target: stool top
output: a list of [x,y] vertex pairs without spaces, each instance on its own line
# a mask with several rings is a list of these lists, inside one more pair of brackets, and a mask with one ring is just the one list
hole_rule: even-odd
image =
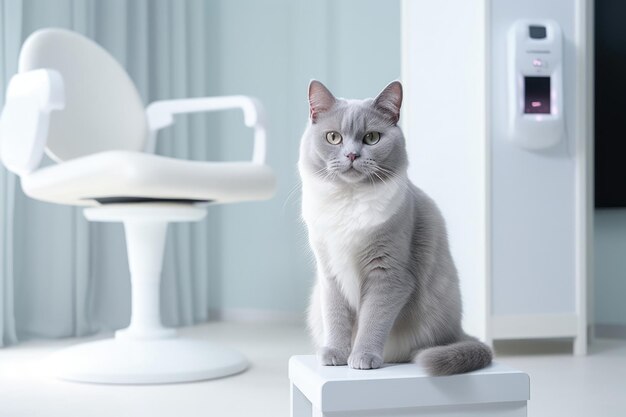
[[321,366],[314,355],[291,356],[289,363],[289,377],[292,383],[319,409],[323,412],[450,405],[463,404],[476,404],[517,401],[528,401],[530,388],[529,376],[525,373],[499,363],[493,363],[486,368],[468,373],[449,376],[430,377],[418,364],[385,364],[382,368],[375,370],[357,370],[344,366]]

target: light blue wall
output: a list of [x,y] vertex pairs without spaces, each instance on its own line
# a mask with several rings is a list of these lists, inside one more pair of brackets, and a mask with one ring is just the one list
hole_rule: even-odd
[[[400,1],[371,0],[313,1],[297,0],[223,0],[215,3],[215,46],[218,51],[214,59],[217,94],[248,94],[260,98],[267,110],[270,128],[268,156],[269,162],[278,175],[278,193],[272,201],[232,205],[219,208],[220,223],[218,231],[220,259],[219,278],[212,278],[212,308],[271,310],[298,315],[304,311],[314,273],[304,228],[299,219],[300,198],[296,165],[300,136],[306,124],[308,113],[306,91],[310,79],[316,78],[326,83],[339,97],[369,97],[375,95],[390,81],[400,77]],[[252,134],[242,127],[239,113],[219,122],[218,136],[209,140],[219,141],[223,159],[249,158]]]
[[597,324],[620,325],[626,325],[626,209],[605,209],[596,211],[594,222],[595,231],[594,266],[594,320]]

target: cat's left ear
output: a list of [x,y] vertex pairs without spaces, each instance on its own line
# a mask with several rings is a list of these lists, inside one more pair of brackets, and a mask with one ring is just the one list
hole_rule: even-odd
[[374,99],[374,106],[384,114],[395,124],[399,121],[400,115],[400,111],[403,95],[402,84],[398,81],[393,81],[383,89],[381,93]]
[[332,93],[320,82],[316,80],[311,80],[308,90],[308,94],[310,111],[310,116],[312,123],[315,123],[320,113],[327,111],[335,104],[336,100]]

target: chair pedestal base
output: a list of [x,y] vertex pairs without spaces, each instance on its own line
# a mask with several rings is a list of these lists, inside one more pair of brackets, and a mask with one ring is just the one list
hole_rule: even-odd
[[48,359],[51,371],[56,377],[67,380],[82,382],[114,384],[156,384],[195,381],[223,377],[245,371],[249,362],[238,352],[206,341],[175,337],[164,339],[140,340],[117,338],[79,344],[56,352]]
[[85,214],[90,221],[124,222],[131,279],[131,318],[129,327],[117,332],[114,339],[86,343],[67,348],[52,355],[49,364],[54,374],[63,379],[85,382],[119,384],[153,384],[192,381],[222,377],[241,372],[247,368],[247,360],[238,352],[206,341],[178,338],[175,330],[166,328],[162,325],[160,315],[160,277],[167,227],[169,222],[185,222],[201,220],[206,214],[205,208],[187,204],[155,203],[141,203],[100,206],[86,209]]

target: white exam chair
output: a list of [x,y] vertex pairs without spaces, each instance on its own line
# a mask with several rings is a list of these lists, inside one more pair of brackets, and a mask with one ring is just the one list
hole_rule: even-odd
[[[270,168],[264,164],[266,132],[259,103],[249,97],[241,96],[183,99],[153,102],[145,110],[132,80],[113,57],[97,44],[76,33],[60,29],[46,29],[35,32],[24,42],[19,59],[19,72],[10,81],[0,122],[0,157],[5,166],[20,177],[23,190],[30,198],[61,204],[85,206],[84,215],[91,221],[124,223],[131,276],[132,312],[129,328],[117,331],[113,339],[80,344],[54,353],[49,362],[57,376],[70,380],[103,383],[169,383],[215,378],[242,372],[247,366],[247,361],[240,353],[208,342],[177,337],[175,330],[163,327],[160,318],[160,278],[167,226],[169,222],[199,221],[205,216],[207,203],[225,203],[269,199],[275,191],[275,178]],[[174,114],[229,109],[242,109],[245,124],[254,129],[254,149],[251,162],[202,162],[181,160],[152,154],[158,130],[171,125]],[[38,170],[44,152],[57,163]]]

